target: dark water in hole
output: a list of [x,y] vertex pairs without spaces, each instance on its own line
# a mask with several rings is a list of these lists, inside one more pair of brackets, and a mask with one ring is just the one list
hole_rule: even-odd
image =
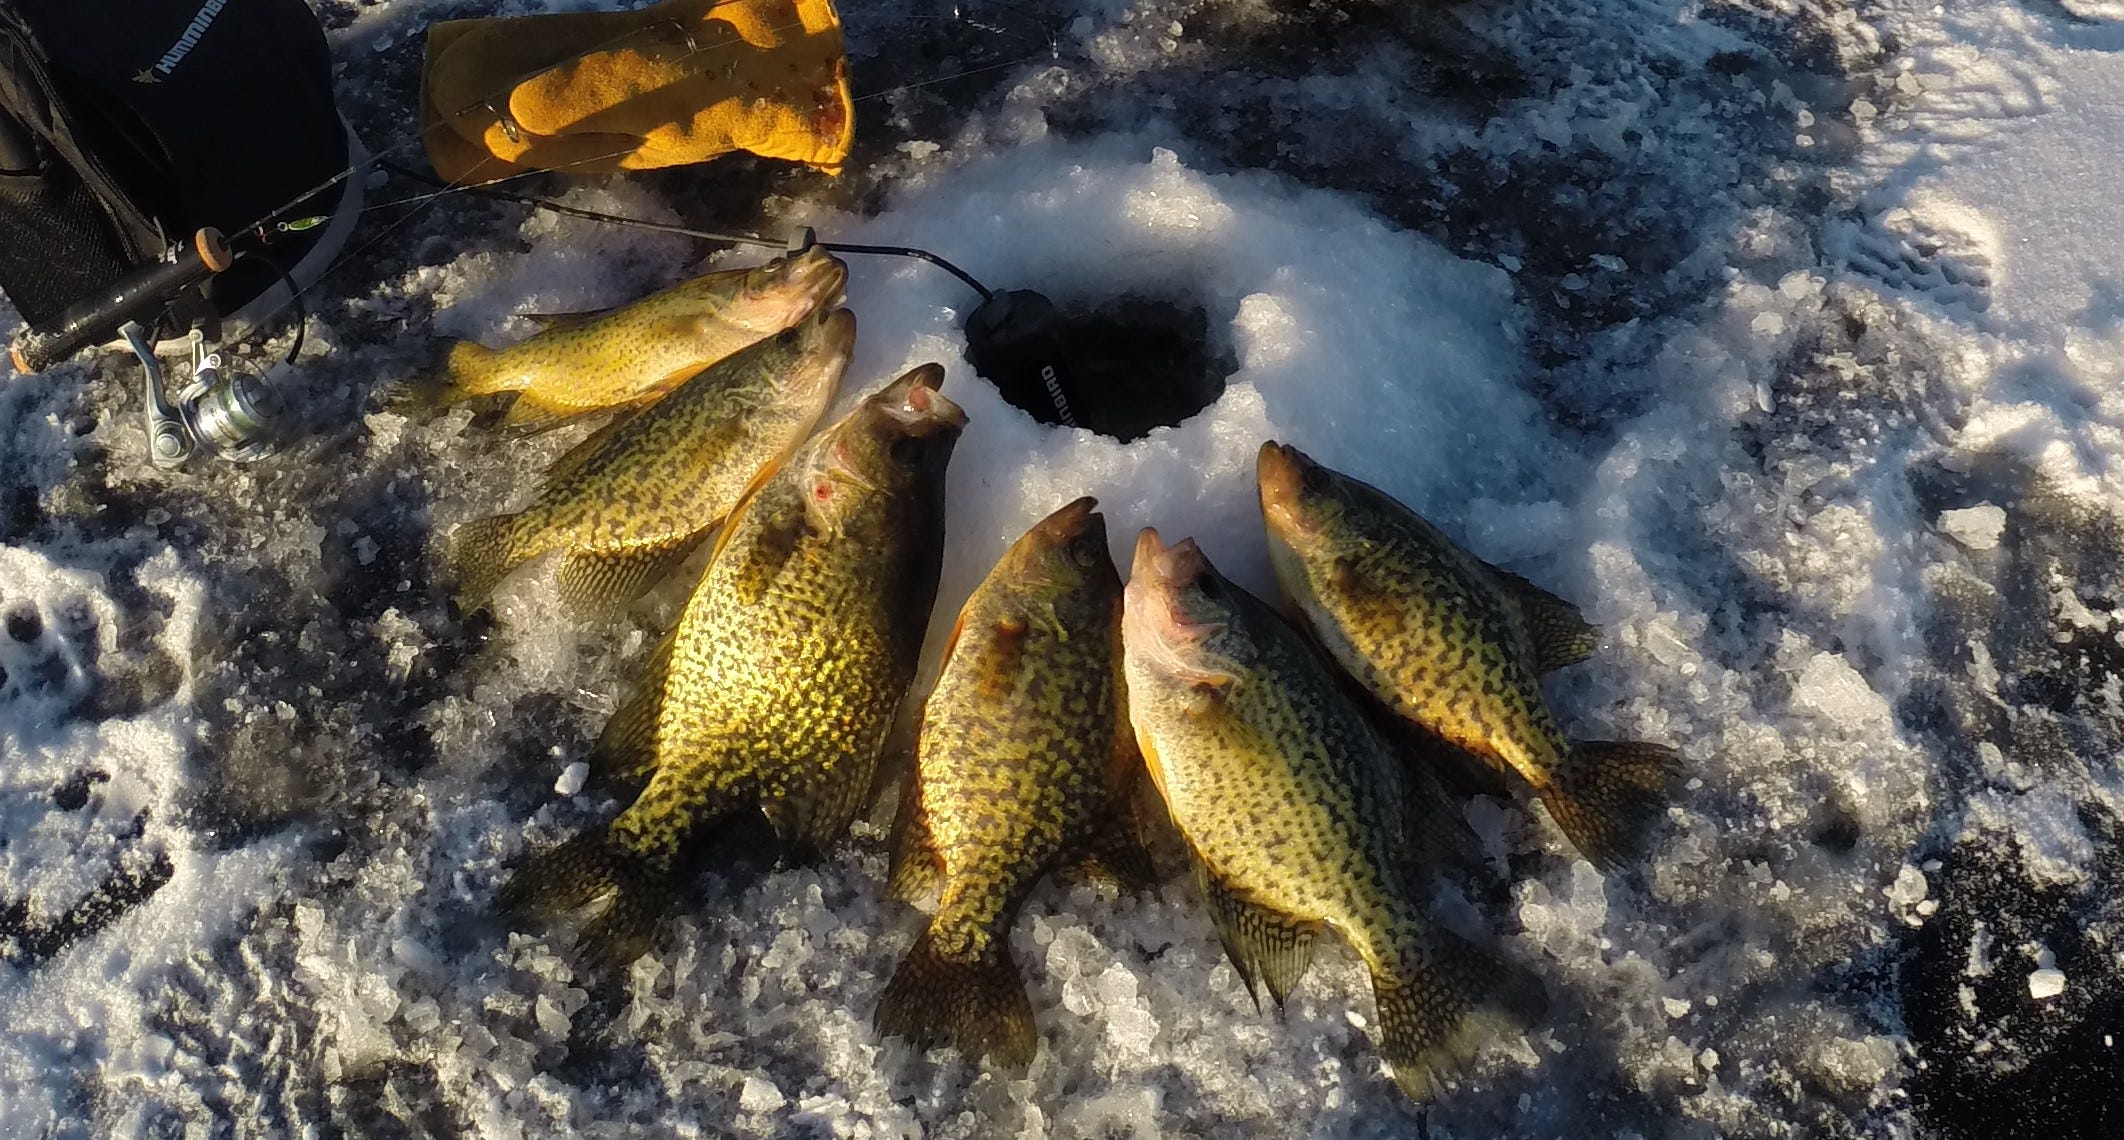
[[[1126,442],[1141,438],[1157,427],[1179,424],[1219,399],[1237,362],[1212,350],[1208,342],[1208,316],[1201,306],[1165,299],[1126,295],[1099,301],[1063,300],[1042,320],[1039,339],[1059,358],[1067,375],[1067,400],[1076,425]],[[1043,422],[1062,423],[1046,391],[1028,376],[998,385],[1007,401]]]

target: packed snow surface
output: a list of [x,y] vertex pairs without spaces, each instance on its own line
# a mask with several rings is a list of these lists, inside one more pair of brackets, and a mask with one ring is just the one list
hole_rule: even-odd
[[[561,621],[548,573],[515,579],[488,617],[458,614],[435,553],[451,525],[520,503],[532,474],[581,434],[510,439],[461,410],[425,420],[381,411],[377,390],[426,366],[431,334],[504,342],[531,330],[511,314],[608,306],[740,254],[510,206],[368,181],[379,208],[314,300],[307,347],[277,380],[298,412],[292,449],[258,465],[147,469],[134,372],[108,357],[0,385],[0,1023],[0,1136],[1403,1136],[1981,1135],[2001,1103],[2048,1136],[2073,1135],[2070,1098],[2116,1088],[2120,991],[2124,602],[2124,233],[2108,194],[2124,177],[2124,9],[2111,5],[1504,0],[1461,8],[1301,0],[1024,0],[1008,8],[901,0],[846,7],[863,142],[842,183],[736,159],[697,171],[530,187],[593,209],[938,249],[992,287],[1038,289],[1066,305],[1140,300],[1201,310],[1226,388],[1203,412],[1132,444],[1033,422],[962,362],[971,290],[928,265],[855,257],[847,298],[861,325],[845,401],[913,364],[938,360],[971,420],[948,478],[949,549],[929,649],[998,554],[1033,521],[1079,494],[1099,496],[1120,557],[1140,525],[1189,536],[1240,582],[1270,590],[1251,477],[1257,445],[1279,438],[1399,496],[1478,553],[1578,602],[1605,637],[1547,690],[1573,736],[1672,743],[1690,776],[1647,863],[1605,876],[1575,855],[1536,805],[1477,796],[1465,804],[1496,877],[1448,906],[1548,984],[1551,1013],[1524,1037],[1495,1041],[1428,1111],[1408,1104],[1379,1070],[1363,969],[1328,951],[1283,1010],[1254,1008],[1182,875],[1139,895],[1057,880],[1029,900],[1014,936],[1045,1045],[1022,1076],[877,1038],[869,1015],[918,918],[883,898],[884,830],[873,821],[816,863],[786,866],[733,838],[672,916],[664,946],[609,983],[577,975],[559,942],[497,920],[492,896],[513,861],[615,811],[582,761],[685,592],[676,582],[605,627]],[[373,150],[406,144],[422,23],[495,6],[325,1],[344,103]]]

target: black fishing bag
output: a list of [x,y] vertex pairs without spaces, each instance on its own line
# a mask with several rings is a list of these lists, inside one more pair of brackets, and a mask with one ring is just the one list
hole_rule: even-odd
[[[323,186],[349,164],[349,137],[334,105],[329,51],[321,28],[305,0],[0,0],[0,290],[31,327],[43,326],[124,274],[209,226],[235,239],[260,218],[303,198],[282,220],[345,215],[346,186]],[[241,247],[255,253],[200,287],[183,319],[212,321],[252,305],[278,286],[335,227],[319,224],[251,232]]]

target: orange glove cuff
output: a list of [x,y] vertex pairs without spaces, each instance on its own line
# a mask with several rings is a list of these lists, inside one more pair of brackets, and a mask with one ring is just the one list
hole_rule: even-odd
[[668,0],[638,11],[444,21],[430,27],[422,97],[422,135],[438,174],[454,182],[482,183],[534,168],[596,173],[698,163],[736,149],[838,171],[852,144],[853,114],[839,20],[830,0]]

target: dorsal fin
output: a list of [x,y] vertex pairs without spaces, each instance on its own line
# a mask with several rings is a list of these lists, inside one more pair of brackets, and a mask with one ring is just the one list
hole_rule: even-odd
[[535,335],[563,332],[583,327],[616,311],[616,306],[569,312],[547,313],[522,313],[518,315],[534,324],[538,331]]
[[1577,606],[1535,585],[1527,579],[1484,562],[1483,566],[1520,616],[1522,625],[1535,649],[1535,672],[1545,673],[1586,660],[1598,646],[1600,629],[1585,620]]

